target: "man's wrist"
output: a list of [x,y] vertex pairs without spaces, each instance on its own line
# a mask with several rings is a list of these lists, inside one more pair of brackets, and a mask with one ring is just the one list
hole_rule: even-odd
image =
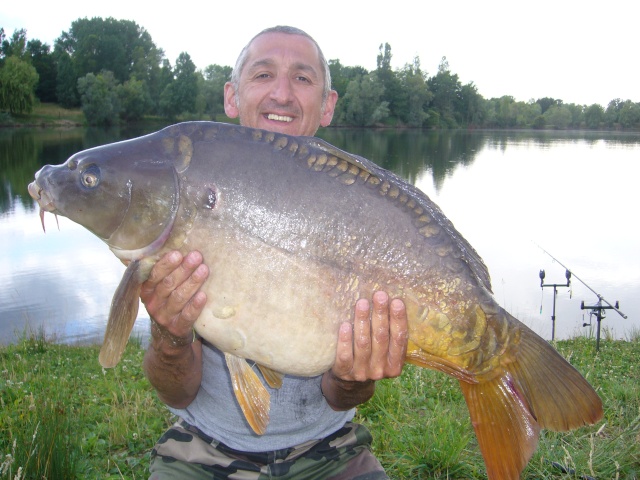
[[331,381],[338,386],[344,390],[349,391],[354,390],[358,390],[369,386],[376,382],[373,380],[358,381],[356,380],[346,380],[341,378],[336,375],[331,370],[327,372]]
[[357,381],[345,380],[335,375],[331,370],[324,374],[321,384],[321,392],[332,409],[339,411],[348,410],[367,401],[372,397],[375,390],[375,380]]
[[151,317],[151,338],[160,344],[169,346],[175,348],[185,347],[191,345],[196,339],[196,334],[194,329],[191,329],[191,332],[188,336],[182,337],[174,335],[165,328],[159,324]]

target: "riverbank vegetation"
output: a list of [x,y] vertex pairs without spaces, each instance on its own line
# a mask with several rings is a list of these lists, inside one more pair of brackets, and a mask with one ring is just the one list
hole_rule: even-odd
[[[25,335],[20,343],[0,348],[0,479],[47,478],[73,478],[134,479],[147,478],[150,453],[156,440],[174,420],[156,396],[141,369],[144,352],[138,339],[130,343],[120,364],[115,369],[103,370],[97,360],[99,347],[61,345],[47,340],[42,333]],[[374,450],[393,479],[485,479],[484,466],[457,382],[441,373],[407,366],[401,378],[379,382],[374,398],[359,409],[357,420],[371,428],[374,439]],[[539,447],[523,475],[524,479],[559,478],[638,479],[640,474],[640,370],[636,361],[640,353],[640,335],[636,334],[625,341],[604,340],[597,354],[593,337],[556,342],[556,346],[592,383],[602,398],[605,409],[604,419],[597,425],[563,433],[543,431]]]
[[[223,85],[230,77],[232,67],[214,64],[198,69],[187,52],[182,52],[172,65],[144,28],[133,21],[97,18],[79,18],[50,45],[27,37],[27,29],[15,30],[11,36],[0,27],[0,126],[24,123],[20,116],[31,112],[38,102],[55,103],[65,108],[80,108],[86,124],[107,126],[122,123],[138,122],[146,116],[160,117],[170,122],[188,119],[214,120],[224,118]],[[371,71],[359,66],[344,66],[338,58],[329,60],[333,87],[340,97],[332,124],[340,126],[438,128],[469,128],[640,129],[640,102],[614,97],[607,106],[568,104],[562,100],[548,97],[523,101],[506,94],[498,98],[484,98],[472,81],[463,85],[444,56],[436,72],[430,74],[422,69],[419,58],[410,59],[401,69],[391,69],[392,49],[386,42],[379,47],[376,69]]]

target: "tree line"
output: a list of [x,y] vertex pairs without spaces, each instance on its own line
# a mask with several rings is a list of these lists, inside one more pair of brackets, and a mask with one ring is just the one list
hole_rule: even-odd
[[[81,107],[89,125],[109,125],[140,120],[144,116],[157,116],[170,120],[181,118],[215,119],[223,113],[223,84],[230,79],[232,67],[213,64],[199,71],[187,52],[180,53],[173,66],[145,29],[132,21],[98,17],[77,19],[54,42],[53,48],[38,40],[27,40],[26,29],[15,30],[10,38],[0,27],[0,115],[30,113],[36,101],[57,103],[66,108]],[[418,56],[398,70],[391,67],[391,46],[385,42],[379,49],[376,69],[371,71],[359,66],[344,66],[337,58],[329,61],[333,87],[340,96],[332,124],[347,126],[402,126],[420,128],[541,128],[640,129],[640,104],[618,98],[611,100],[607,106],[566,104],[562,100],[547,97],[522,103],[509,96],[485,99],[472,82],[463,85],[443,56],[435,75],[429,76],[421,67]]]

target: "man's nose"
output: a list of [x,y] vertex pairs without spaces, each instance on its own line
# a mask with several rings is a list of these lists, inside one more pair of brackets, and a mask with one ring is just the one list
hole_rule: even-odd
[[292,86],[291,82],[289,78],[285,76],[279,76],[274,83],[271,92],[271,98],[280,104],[285,104],[289,102],[292,98],[293,94]]

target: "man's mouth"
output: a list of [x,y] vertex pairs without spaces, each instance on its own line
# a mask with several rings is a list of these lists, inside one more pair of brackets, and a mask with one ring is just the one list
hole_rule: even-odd
[[288,116],[283,116],[275,114],[268,114],[267,117],[270,120],[285,122],[289,123],[293,121],[293,118]]

